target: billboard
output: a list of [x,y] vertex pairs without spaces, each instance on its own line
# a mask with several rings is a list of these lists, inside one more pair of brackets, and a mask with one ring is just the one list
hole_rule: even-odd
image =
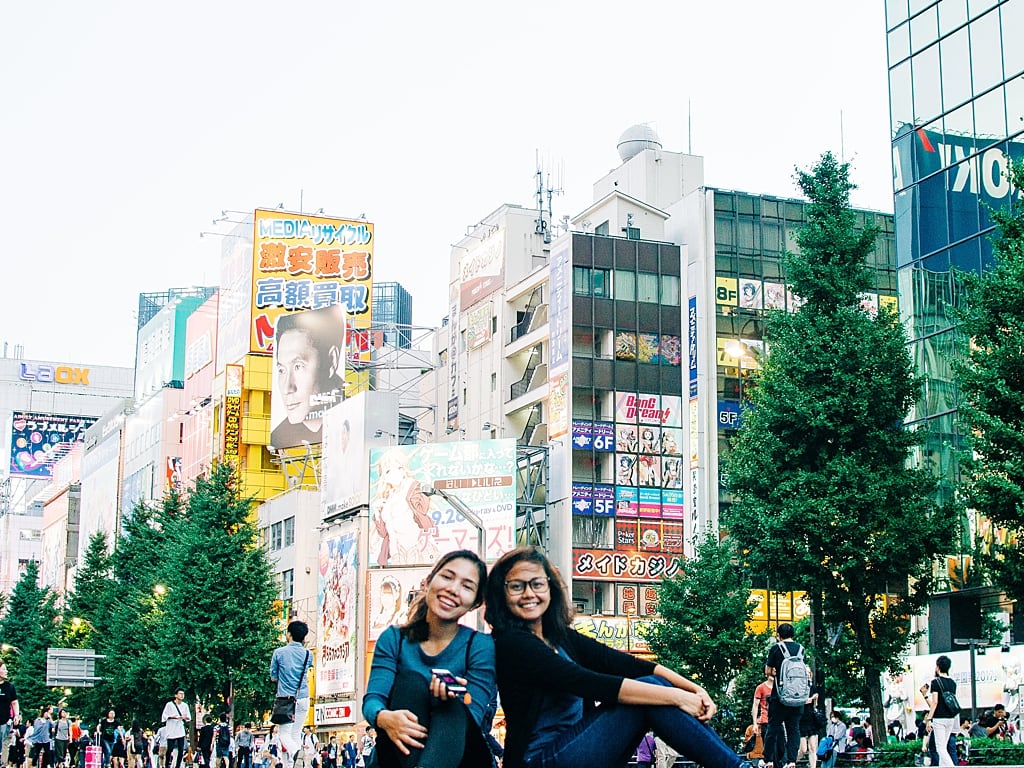
[[339,305],[343,307],[355,328],[369,328],[371,323],[373,251],[373,225],[367,222],[291,213],[280,210],[255,210],[253,233],[252,299],[249,350],[254,353],[272,352],[277,318],[296,312]]
[[14,411],[12,423],[9,475],[43,480],[51,478],[54,463],[69,452],[74,445],[83,441],[85,430],[96,422],[96,418],[30,412]]
[[502,439],[399,446],[371,450],[369,499],[370,517],[369,566],[430,565],[443,553],[457,549],[477,547],[477,530],[452,504],[439,495],[426,495],[422,486],[443,489],[479,516],[485,528],[486,559],[493,560],[513,548],[515,517],[515,473],[516,449],[514,439]]
[[398,394],[391,392],[362,392],[328,409],[324,416],[321,483],[321,518],[325,519],[367,503],[368,476],[369,470],[368,452],[371,447],[386,446],[398,430]]
[[493,293],[503,286],[504,242],[504,231],[497,229],[477,245],[465,251],[460,261],[460,308],[465,310]]
[[335,305],[316,310],[279,315],[276,321],[273,378],[271,393],[271,427],[270,444],[279,449],[297,446],[305,442],[320,444],[324,412],[342,397],[345,384],[345,360],[344,345],[346,322],[345,311],[339,306]]
[[356,667],[356,582],[358,567],[358,534],[354,523],[342,531],[322,537],[319,550],[317,603],[318,607],[317,636],[319,647],[316,667],[316,694],[320,696],[354,692]]
[[430,567],[416,567],[412,568],[385,568],[369,570],[367,574],[367,614],[368,642],[376,642],[385,629],[389,626],[404,623],[407,619],[412,596],[419,590],[422,583],[429,573]]
[[675,555],[635,551],[579,549],[573,548],[573,577],[599,581],[659,582],[663,579],[673,577],[681,567],[680,557]]

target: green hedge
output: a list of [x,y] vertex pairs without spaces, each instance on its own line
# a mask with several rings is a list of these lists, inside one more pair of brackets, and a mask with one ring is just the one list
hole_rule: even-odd
[[[1024,744],[1015,744],[995,739],[987,739],[973,738],[971,744],[969,765],[1024,765]],[[905,766],[914,766],[917,758],[921,753],[922,740],[882,744],[877,747],[870,763],[858,760],[852,760],[852,754],[841,762],[849,765],[869,765],[873,768],[901,768]]]

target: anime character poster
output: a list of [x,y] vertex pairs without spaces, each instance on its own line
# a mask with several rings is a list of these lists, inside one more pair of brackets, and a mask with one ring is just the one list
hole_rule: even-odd
[[318,695],[355,692],[356,620],[356,582],[358,567],[358,532],[352,523],[348,529],[321,540],[318,562],[318,622],[317,633],[319,652],[316,667],[316,690]]
[[[484,525],[486,559],[493,560],[513,547],[515,516],[515,440],[501,439],[397,446],[371,451],[369,506],[370,516],[369,562],[371,567],[431,565],[440,554],[456,549],[478,549],[478,531],[458,509],[460,503],[477,515]],[[454,503],[445,498],[441,491],[456,499]]]
[[368,641],[375,643],[387,626],[403,624],[408,618],[409,608],[412,600],[419,590],[430,569],[425,567],[406,568],[372,569],[367,572]]

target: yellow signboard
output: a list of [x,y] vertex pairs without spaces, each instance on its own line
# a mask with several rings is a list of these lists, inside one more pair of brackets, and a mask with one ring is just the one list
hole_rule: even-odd
[[[256,210],[254,218],[251,322],[250,327],[250,352],[269,353],[273,351],[273,337],[276,320],[282,314],[339,305],[344,308],[352,329],[368,329],[371,324],[374,229],[371,223],[293,213],[281,210]],[[363,346],[352,339],[347,339],[350,349]]]
[[804,591],[786,592],[756,589],[751,591],[751,597],[755,602],[755,609],[747,625],[748,632],[755,634],[761,634],[767,631],[775,629],[779,623],[793,623],[808,616],[810,612],[810,606]]

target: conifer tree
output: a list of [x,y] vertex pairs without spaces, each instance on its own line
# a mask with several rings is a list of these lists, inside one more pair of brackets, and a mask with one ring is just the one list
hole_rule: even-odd
[[[878,234],[872,226],[857,231],[849,200],[849,166],[826,153],[809,173],[797,171],[797,184],[809,200],[806,223],[798,237],[799,253],[786,253],[784,267],[787,280],[806,303],[793,313],[775,313],[769,317],[766,337],[769,349],[727,463],[726,482],[737,500],[723,515],[722,524],[739,545],[752,566],[772,577],[772,584],[821,596],[823,626],[848,625],[856,641],[850,663],[863,671],[873,722],[884,723],[880,678],[909,643],[909,618],[923,609],[931,589],[934,557],[949,548],[952,540],[948,516],[937,513],[932,502],[933,479],[925,468],[908,466],[918,436],[901,426],[919,390],[902,328],[894,314],[883,309],[874,316],[860,306],[860,296],[871,284],[865,263]],[[882,601],[885,594],[902,593],[898,600]]]
[[38,562],[30,560],[10,596],[7,611],[0,622],[0,636],[6,644],[13,646],[18,649],[6,657],[10,678],[18,692],[22,712],[27,716],[43,704],[52,703],[52,691],[45,686],[46,674],[47,648],[58,646],[59,628],[54,594],[49,590],[39,586]]

